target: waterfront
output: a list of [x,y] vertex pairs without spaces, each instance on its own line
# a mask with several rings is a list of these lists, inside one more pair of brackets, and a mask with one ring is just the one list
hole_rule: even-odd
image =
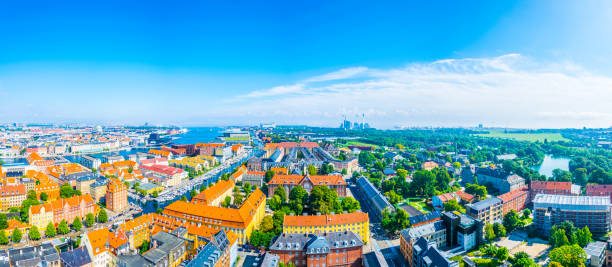
[[562,157],[554,157],[551,155],[547,154],[544,159],[542,163],[538,166],[536,166],[533,168],[539,172],[539,173],[548,177],[552,177],[552,173],[554,169],[559,169],[568,171],[569,169],[569,164],[570,158]]

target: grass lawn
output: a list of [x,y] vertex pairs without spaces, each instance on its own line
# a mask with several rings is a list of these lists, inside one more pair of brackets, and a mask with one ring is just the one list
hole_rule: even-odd
[[535,142],[537,141],[544,142],[545,139],[550,142],[555,141],[571,141],[565,138],[559,133],[505,133],[502,131],[490,131],[489,133],[475,134],[476,136],[497,138],[512,139],[519,141],[524,141]]
[[473,258],[472,261],[478,266],[492,266],[490,267],[499,266],[501,263],[503,263],[498,260],[494,259],[493,259]]
[[414,207],[420,211],[424,213],[428,213],[431,211],[430,209],[425,202],[419,201],[406,201],[408,204]]
[[371,144],[366,143],[354,140],[348,140],[346,144],[338,144],[339,147],[347,147],[351,145],[362,146],[369,146],[373,148],[373,149],[377,149],[378,147],[377,145]]

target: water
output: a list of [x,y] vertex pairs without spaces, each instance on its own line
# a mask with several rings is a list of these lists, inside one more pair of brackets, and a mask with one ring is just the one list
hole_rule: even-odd
[[545,155],[545,157],[542,163],[538,166],[537,166],[533,168],[539,172],[539,173],[548,177],[552,177],[552,173],[554,169],[560,169],[568,171],[569,169],[569,164],[570,158],[562,157],[552,157],[552,155]]
[[214,141],[217,137],[221,136],[221,132],[223,131],[223,128],[215,127],[190,127],[192,128],[187,128],[188,132],[184,134],[174,135],[173,144],[187,144],[204,143]]

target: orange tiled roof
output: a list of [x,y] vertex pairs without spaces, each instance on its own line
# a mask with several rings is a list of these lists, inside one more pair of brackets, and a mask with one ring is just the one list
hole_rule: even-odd
[[102,229],[95,230],[88,233],[87,234],[92,250],[93,255],[95,256],[106,251],[107,251],[107,247],[109,239],[109,235],[110,233],[108,229],[106,228],[100,228]]
[[526,186],[524,186],[514,190],[498,196],[497,198],[501,199],[503,203],[506,203],[517,197],[522,194],[528,194],[528,187]]
[[148,152],[148,154],[160,155],[164,157],[168,157],[172,154],[171,153],[170,151],[158,150],[154,149],[150,149]]
[[128,243],[128,239],[124,232],[120,228],[115,231],[109,233],[109,246],[116,249],[123,245]]
[[294,215],[285,215],[283,224],[286,226],[311,226],[334,225],[340,225],[345,224],[360,223],[365,222],[369,220],[368,214],[360,211],[355,211],[357,212],[329,215],[308,215],[304,216]]
[[280,175],[276,174],[270,181],[269,184],[281,185],[292,184],[300,184],[303,179],[309,179],[315,185],[346,185],[346,181],[339,175],[304,175],[306,176],[298,175]]
[[221,225],[236,228],[244,228],[252,219],[255,214],[257,208],[261,205],[265,203],[265,195],[257,188],[244,202],[239,209],[224,208],[204,205],[181,201],[176,201],[167,206],[164,210],[164,214],[196,221],[204,222],[204,218],[219,220]]
[[223,180],[219,180],[217,183],[214,184],[210,187],[201,192],[192,199],[192,203],[195,200],[207,202],[217,198],[233,188],[235,186],[235,182],[231,179],[227,181]]
[[10,185],[0,186],[0,197],[7,197],[12,196],[25,195],[26,193],[25,185],[21,184],[17,185]]
[[41,212],[44,207],[45,212],[51,212],[53,209],[52,205],[49,203],[45,204],[35,205],[30,206],[30,213],[33,214],[37,214],[41,213]]
[[136,162],[129,160],[124,160],[122,161],[118,161],[112,164],[113,167],[117,169],[133,167],[136,165]]
[[571,189],[571,182],[566,182],[546,181],[538,181],[532,180],[531,183],[531,188],[534,189],[555,190],[563,190],[570,191]]
[[16,228],[21,229],[26,228],[27,226],[19,221],[13,218],[14,219],[9,220],[8,222],[8,226],[7,230],[10,231],[11,231]]
[[221,143],[198,143],[194,146],[199,147],[215,147],[215,148],[219,147],[223,147],[225,145]]
[[468,202],[472,202],[470,201],[474,200],[475,196],[471,194],[467,193],[463,191],[456,191],[457,194],[463,201]]
[[274,167],[270,168],[270,170],[277,174],[286,174],[288,173],[287,168],[283,167]]
[[122,182],[117,179],[109,179],[109,183],[107,185],[107,191],[112,192],[114,192],[127,191],[127,187]]

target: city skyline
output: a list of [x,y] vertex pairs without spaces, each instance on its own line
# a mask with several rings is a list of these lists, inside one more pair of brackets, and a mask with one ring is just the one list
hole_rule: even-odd
[[111,2],[98,5],[75,3],[41,3],[32,7],[17,3],[6,4],[0,15],[0,33],[7,38],[0,45],[0,96],[5,100],[0,108],[0,121],[33,123],[154,124],[174,124],[186,126],[255,125],[262,122],[337,127],[345,116],[351,121],[359,121],[362,113],[373,128],[391,128],[398,126],[489,126],[523,128],[557,128],[610,127],[612,123],[612,65],[604,55],[612,54],[610,20],[607,16],[612,9],[609,3],[532,2],[494,3],[485,2],[432,4],[398,3],[373,4],[361,3],[270,3],[265,5],[214,3],[195,3],[179,6],[168,6],[161,3]]

